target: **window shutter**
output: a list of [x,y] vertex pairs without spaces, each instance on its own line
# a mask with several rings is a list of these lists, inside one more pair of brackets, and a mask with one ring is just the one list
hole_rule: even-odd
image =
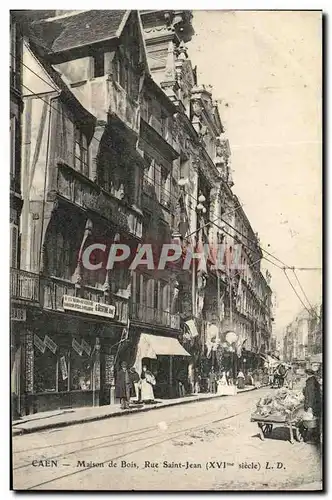
[[74,125],[68,115],[63,111],[62,125],[63,153],[63,159],[69,166],[74,167],[74,146],[75,140],[74,131]]
[[11,267],[16,268],[17,268],[18,250],[18,226],[11,224]]

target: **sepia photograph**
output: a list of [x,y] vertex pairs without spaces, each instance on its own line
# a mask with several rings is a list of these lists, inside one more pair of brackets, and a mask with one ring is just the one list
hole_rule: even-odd
[[323,16],[321,10],[13,10],[9,12],[10,52],[10,369],[11,491],[255,491],[323,491],[324,398],[323,393],[323,329],[322,118]]

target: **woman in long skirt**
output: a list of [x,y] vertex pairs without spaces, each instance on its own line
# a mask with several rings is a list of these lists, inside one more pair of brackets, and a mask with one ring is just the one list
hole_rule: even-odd
[[150,402],[154,401],[154,396],[153,387],[156,383],[156,381],[154,375],[149,371],[148,371],[146,366],[143,366],[142,371],[143,369],[141,376],[141,400],[144,402]]

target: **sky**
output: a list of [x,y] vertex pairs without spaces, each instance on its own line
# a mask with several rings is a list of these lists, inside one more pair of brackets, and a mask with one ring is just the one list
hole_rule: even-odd
[[[194,11],[193,25],[196,33],[188,44],[188,53],[193,65],[197,65],[199,83],[212,85],[214,99],[218,100],[220,112],[232,150],[232,166],[235,185],[233,189],[241,201],[255,231],[259,233],[262,248],[279,258],[285,265],[299,267],[322,267],[322,206],[321,82],[321,19],[319,11]],[[263,260],[261,269],[269,269],[272,275],[271,286],[276,297],[274,332],[278,337],[282,336],[285,327],[304,307],[288,282],[282,270]],[[306,299],[293,272],[289,271],[289,277],[294,287],[307,307],[320,303],[322,294],[322,271],[297,271],[297,275],[306,295]]]

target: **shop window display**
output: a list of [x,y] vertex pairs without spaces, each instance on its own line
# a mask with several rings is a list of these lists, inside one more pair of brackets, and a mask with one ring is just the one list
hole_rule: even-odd
[[36,393],[47,392],[55,392],[57,388],[56,386],[57,356],[47,349],[42,353],[35,349],[34,362],[34,389]]
[[82,354],[81,356],[75,352],[72,352],[70,362],[70,386],[71,390],[92,390],[92,383],[93,363],[90,357],[86,355]]

